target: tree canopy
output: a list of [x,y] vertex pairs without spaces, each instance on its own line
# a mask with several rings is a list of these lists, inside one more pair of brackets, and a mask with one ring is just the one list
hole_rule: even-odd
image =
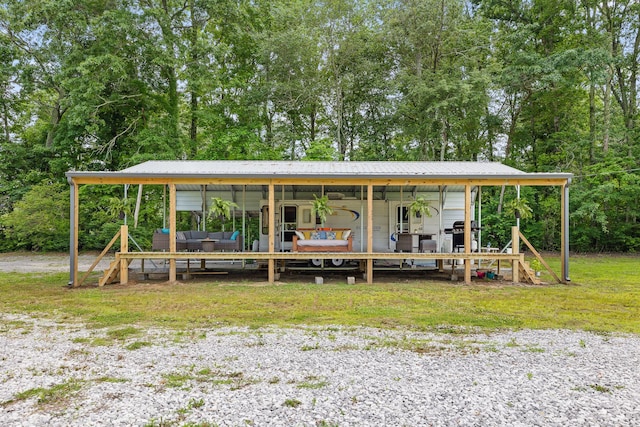
[[[42,198],[49,183],[63,183],[66,170],[116,170],[150,159],[498,160],[528,171],[565,171],[574,173],[571,207],[573,249],[586,250],[640,250],[640,202],[638,96],[640,49],[640,3],[634,0],[285,0],[5,0],[0,8],[0,229],[3,239],[1,249],[63,249],[63,239],[53,248],[43,245],[40,237],[21,228],[14,212],[35,196]],[[557,190],[533,189],[526,196],[535,216],[523,226],[538,248],[557,249]],[[504,193],[497,189],[485,201],[499,213]],[[122,190],[91,194],[105,206]],[[105,212],[90,213],[94,227]],[[147,213],[153,227],[159,216]]]

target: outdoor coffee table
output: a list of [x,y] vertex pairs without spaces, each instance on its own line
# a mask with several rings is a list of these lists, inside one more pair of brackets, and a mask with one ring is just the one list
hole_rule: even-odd
[[212,239],[206,238],[208,239],[203,239],[201,240],[202,250],[204,252],[214,252],[215,250],[215,243],[219,241],[219,239]]
[[[211,239],[207,238],[201,240],[202,250],[202,252],[214,252],[215,250],[215,243],[220,240],[218,239]],[[201,259],[201,269],[205,270],[206,266],[206,259]]]

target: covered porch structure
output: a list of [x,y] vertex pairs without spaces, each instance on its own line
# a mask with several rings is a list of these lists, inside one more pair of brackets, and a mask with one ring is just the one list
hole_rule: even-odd
[[[436,260],[441,268],[445,259],[464,264],[464,282],[471,283],[472,262],[479,260],[509,260],[513,265],[513,282],[520,282],[519,266],[525,259],[518,251],[520,235],[516,227],[512,231],[513,253],[480,252],[473,238],[473,226],[480,213],[474,207],[483,186],[560,186],[561,238],[561,282],[569,281],[568,199],[571,173],[526,173],[499,163],[475,162],[311,162],[289,161],[149,161],[121,171],[105,172],[69,171],[67,175],[71,190],[70,262],[70,286],[77,286],[82,282],[78,276],[79,185],[160,185],[168,188],[168,251],[129,252],[125,226],[122,230],[120,250],[115,265],[121,283],[128,283],[128,263],[134,259],[169,259],[169,281],[177,280],[176,260],[194,258],[206,260],[258,260],[266,264],[267,280],[271,283],[275,281],[281,264],[289,260],[349,259],[360,263],[366,283],[373,283],[375,262],[385,260]],[[217,193],[237,203],[242,213],[241,237],[246,235],[244,218],[250,213],[260,216],[262,238],[236,252],[201,251],[196,254],[178,250],[176,219],[179,208],[189,209],[199,204],[201,214],[207,212],[207,199]],[[297,252],[291,249],[289,236],[300,227],[303,215],[315,228],[326,228],[301,209],[297,222],[287,221],[287,208],[306,206],[311,196],[330,195],[337,209],[351,214],[352,230],[356,239],[350,252],[311,251]],[[421,194],[430,199],[433,216],[428,223],[410,216],[405,224],[403,217],[408,215],[406,206]],[[433,239],[434,251],[402,250],[395,239],[414,235]],[[463,233],[454,246],[446,234],[454,218],[462,227]]]

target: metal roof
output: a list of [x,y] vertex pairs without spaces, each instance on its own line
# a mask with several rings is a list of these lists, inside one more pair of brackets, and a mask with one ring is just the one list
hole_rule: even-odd
[[85,172],[73,171],[67,172],[67,177],[129,177],[133,178],[154,177],[179,178],[252,178],[256,179],[293,177],[303,179],[307,178],[312,179],[322,178],[345,179],[353,178],[370,179],[403,178],[458,179],[570,179],[573,175],[566,173],[527,173],[497,162],[446,162],[418,161],[282,161],[258,160],[192,160],[186,161],[172,160],[170,161],[148,161],[120,171],[106,172]]

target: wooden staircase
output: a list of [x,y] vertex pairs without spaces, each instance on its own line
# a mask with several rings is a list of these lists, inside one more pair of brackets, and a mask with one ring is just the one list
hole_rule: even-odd
[[537,277],[534,270],[530,266],[530,264],[527,260],[523,263],[518,263],[519,267],[519,273],[521,278],[526,282],[535,285],[541,284],[541,280]]
[[112,283],[119,278],[121,266],[120,257],[119,253],[117,253],[115,259],[116,260],[111,261],[109,268],[104,271],[104,275],[99,279],[98,285],[101,287]]

